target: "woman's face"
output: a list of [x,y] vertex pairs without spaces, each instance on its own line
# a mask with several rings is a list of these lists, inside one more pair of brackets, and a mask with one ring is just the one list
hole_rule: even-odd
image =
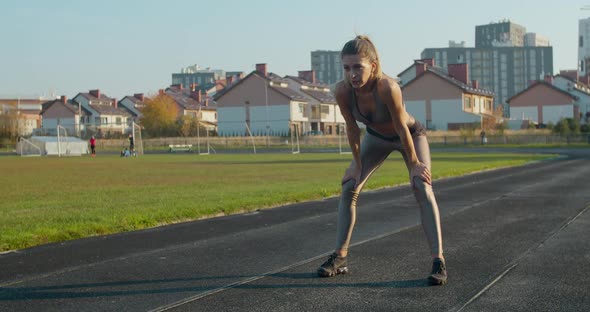
[[353,55],[344,55],[342,58],[342,63],[345,77],[350,84],[351,84],[353,88],[357,89],[365,86],[371,77],[373,72],[376,66],[375,62],[371,63],[367,58],[361,57],[357,54]]

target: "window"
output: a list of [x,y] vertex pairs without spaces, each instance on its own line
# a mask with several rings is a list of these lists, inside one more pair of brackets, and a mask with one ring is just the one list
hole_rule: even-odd
[[467,97],[465,97],[464,101],[464,105],[465,109],[470,109],[472,108],[471,103],[471,98]]
[[122,124],[122,120],[121,117],[117,117],[116,120],[116,125],[121,125]]

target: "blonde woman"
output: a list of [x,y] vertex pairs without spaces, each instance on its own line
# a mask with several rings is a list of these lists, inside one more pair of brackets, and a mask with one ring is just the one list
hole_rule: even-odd
[[[341,58],[345,78],[337,84],[335,92],[336,99],[346,123],[348,140],[352,151],[353,159],[342,180],[342,191],[338,209],[337,241],[336,250],[318,270],[318,276],[327,277],[348,273],[348,268],[346,259],[356,217],[356,204],[361,189],[371,175],[393,151],[399,151],[402,155],[409,172],[410,182],[416,199],[420,207],[422,225],[428,241],[433,262],[432,270],[428,278],[429,283],[435,285],[447,284],[447,273],[443,252],[439,210],[432,190],[430,168],[431,164],[430,153],[425,130],[419,122],[406,112],[400,87],[395,80],[382,73],[377,51],[371,40],[365,36],[358,36],[345,44],[341,52]],[[357,121],[365,123],[367,132],[361,143],[360,132]]]

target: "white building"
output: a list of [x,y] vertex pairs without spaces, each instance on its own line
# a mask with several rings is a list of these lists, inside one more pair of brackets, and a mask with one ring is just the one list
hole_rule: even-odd
[[266,64],[256,64],[257,69],[223,92],[216,95],[218,122],[218,132],[220,136],[230,136],[235,135],[239,136],[251,134],[256,135],[289,135],[290,131],[297,129],[301,133],[310,120],[309,98],[290,88],[287,80],[271,73],[268,73]]
[[72,100],[78,103],[91,114],[85,118],[82,123],[85,126],[104,133],[107,132],[126,133],[131,131],[131,127],[132,115],[125,110],[120,108],[119,109],[117,101],[101,93],[99,89],[91,90],[87,93],[78,93]]

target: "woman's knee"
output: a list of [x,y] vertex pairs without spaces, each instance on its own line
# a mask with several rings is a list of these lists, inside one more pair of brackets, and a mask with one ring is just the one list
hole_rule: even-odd
[[342,181],[342,192],[352,192],[354,191],[355,181],[353,178],[350,178],[345,181]]
[[430,186],[430,185],[418,177],[413,177],[412,186],[414,193],[421,194],[425,194],[428,190]]

